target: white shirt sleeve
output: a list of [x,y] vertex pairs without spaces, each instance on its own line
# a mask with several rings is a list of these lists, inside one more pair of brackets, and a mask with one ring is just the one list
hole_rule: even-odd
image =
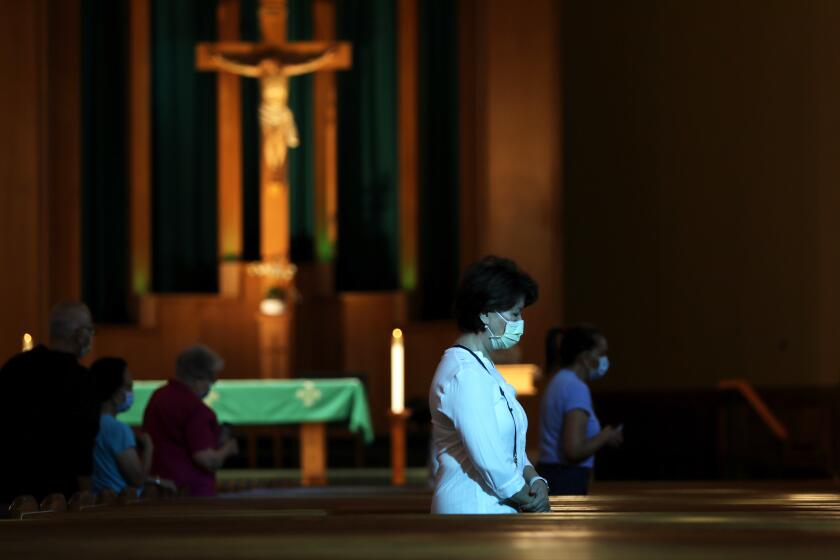
[[454,426],[458,432],[477,471],[494,494],[504,500],[515,494],[526,484],[521,470],[514,465],[512,445],[505,444],[502,440],[496,418],[495,405],[498,393],[498,385],[487,377],[485,372],[476,372],[463,368],[452,380],[446,392],[445,396]]

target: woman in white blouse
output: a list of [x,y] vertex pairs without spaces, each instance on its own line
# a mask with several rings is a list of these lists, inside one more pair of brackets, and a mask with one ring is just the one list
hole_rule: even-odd
[[435,487],[431,512],[445,514],[496,514],[549,511],[547,483],[537,473],[525,454],[525,439],[528,423],[525,412],[517,400],[514,388],[505,381],[489,357],[492,351],[510,348],[517,344],[524,331],[522,310],[537,299],[537,284],[511,260],[494,257],[487,257],[467,268],[463,276],[455,298],[454,313],[461,335],[453,346],[444,352],[431,385],[429,398],[432,417],[432,459]]

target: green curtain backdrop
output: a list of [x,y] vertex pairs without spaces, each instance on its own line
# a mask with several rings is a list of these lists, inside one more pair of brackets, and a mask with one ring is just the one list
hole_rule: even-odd
[[[314,165],[313,78],[311,74],[291,79],[289,105],[294,114],[300,138],[300,147],[289,151],[290,214],[291,258],[296,263],[312,261],[314,257],[314,217],[315,213],[314,196]],[[288,11],[287,36],[289,41],[299,41],[312,40],[313,33],[312,6],[311,0],[288,0]]]
[[152,62],[153,252],[153,289],[158,292],[213,292],[218,286],[216,155],[216,78],[214,72],[198,72],[195,67],[195,46],[197,42],[215,40],[216,2],[205,0],[153,0],[152,5]]
[[129,283],[128,274],[129,268],[127,218],[127,101],[125,76],[127,61],[126,35],[128,27],[127,0],[83,0],[81,4],[81,90],[82,138],[81,145],[82,297],[89,304],[96,322],[122,322],[128,319],[127,307]]
[[[152,233],[153,274],[151,290],[159,292],[211,292],[217,289],[216,73],[196,71],[194,57],[196,42],[216,40],[215,0],[152,0]],[[339,73],[339,237],[335,279],[340,290],[400,289],[398,192],[395,0],[337,0],[338,38],[353,43],[354,69]],[[127,105],[127,0],[83,0],[82,131],[83,292],[98,320],[119,321],[127,319],[128,286]],[[424,293],[443,293],[457,274],[457,154],[454,15],[457,9],[434,2],[421,4],[421,170],[421,276],[418,288]],[[292,258],[301,263],[316,258],[314,244],[313,119],[312,78],[293,78],[290,102],[300,131],[301,147],[290,152]],[[243,120],[244,240],[243,259],[259,258],[259,137],[257,80],[243,79]],[[312,37],[311,0],[289,0],[289,40],[306,40]],[[257,0],[242,0],[242,39],[258,40]],[[423,316],[439,316],[449,304],[432,299],[423,308]]]
[[420,270],[418,290],[420,319],[442,319],[451,317],[451,307],[459,275],[459,176],[458,45],[457,27],[458,2],[419,2],[419,65],[418,69],[419,175],[419,250]]
[[339,39],[353,42],[353,70],[338,73],[339,132],[339,229],[336,284],[339,290],[386,290],[398,288],[398,247],[399,231],[397,189],[398,179],[396,111],[396,71],[395,0],[337,0],[337,22]]
[[[243,151],[242,155],[243,205],[243,248],[242,259],[251,261],[260,260],[260,129],[258,116],[259,98],[259,80],[241,77],[242,114],[241,112]],[[258,41],[260,37],[257,12],[258,8],[258,0],[241,0],[240,9],[240,36],[243,41]]]

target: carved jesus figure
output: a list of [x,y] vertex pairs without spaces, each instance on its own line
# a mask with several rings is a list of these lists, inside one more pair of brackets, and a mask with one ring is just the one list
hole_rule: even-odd
[[270,184],[277,185],[283,183],[283,172],[288,148],[296,148],[299,144],[299,137],[293,114],[288,105],[289,92],[288,85],[289,77],[313,72],[327,65],[336,54],[336,47],[330,47],[314,53],[287,52],[272,46],[247,53],[239,53],[212,52],[211,57],[217,69],[247,77],[258,78],[260,82],[261,101],[259,115],[262,130],[264,158],[268,169]]

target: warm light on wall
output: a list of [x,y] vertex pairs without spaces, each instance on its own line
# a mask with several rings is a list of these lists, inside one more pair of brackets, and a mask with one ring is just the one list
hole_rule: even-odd
[[24,352],[28,351],[32,349],[34,345],[33,338],[29,333],[24,333],[22,340],[22,349]]
[[404,347],[403,334],[401,330],[397,328],[392,331],[391,352],[391,412],[398,415],[404,411]]
[[497,368],[508,383],[514,387],[518,395],[536,395],[537,392],[535,384],[535,380],[540,376],[540,369],[537,365],[531,364],[498,364]]
[[285,310],[285,303],[281,299],[275,298],[266,298],[261,301],[259,308],[262,314],[268,316],[281,316]]

